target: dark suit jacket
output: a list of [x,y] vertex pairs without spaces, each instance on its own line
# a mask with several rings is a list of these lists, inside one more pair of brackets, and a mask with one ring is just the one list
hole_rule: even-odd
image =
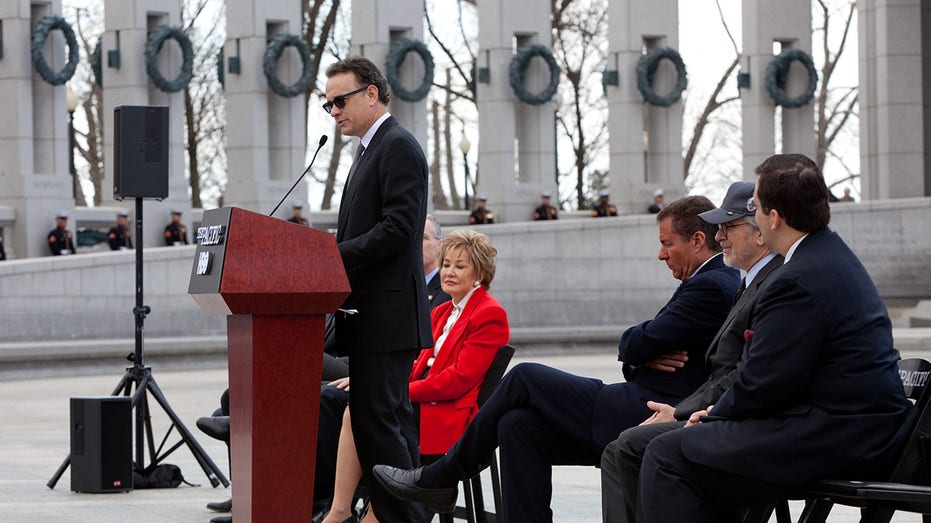
[[336,344],[341,353],[353,355],[432,347],[422,259],[422,237],[426,212],[428,171],[424,154],[417,140],[390,116],[379,128],[362,157],[358,159],[352,178],[344,188],[338,216],[337,243],[352,291],[342,308],[358,310],[358,314],[347,316],[336,313]]
[[898,354],[893,347],[890,319],[867,271],[838,235],[825,227],[804,238],[788,263],[771,279],[759,297],[742,367],[711,412],[728,420],[703,423],[687,429],[681,446],[688,459],[728,472],[792,487],[802,486],[818,478],[849,479],[884,479],[906,435],[902,429],[913,409],[905,397],[897,368]]
[[439,271],[437,271],[427,284],[427,299],[428,305],[432,312],[432,309],[445,302],[451,300],[451,296],[442,290]]
[[[412,367],[410,389],[410,401],[420,403],[420,454],[445,454],[461,435],[478,410],[477,397],[487,371],[501,347],[509,342],[509,327],[505,310],[483,287],[476,290],[447,336],[426,377],[428,359],[434,357],[432,348],[423,350]],[[454,305],[449,301],[435,308],[432,314],[433,333],[436,338],[440,337]]]
[[752,321],[754,308],[759,298],[759,291],[765,287],[769,277],[781,267],[784,259],[778,254],[761,268],[735,304],[707,350],[705,357],[705,364],[710,376],[700,387],[676,406],[675,417],[680,420],[687,420],[691,413],[705,408],[715,403],[730,385],[732,377],[740,363],[745,344],[744,331],[750,327]]
[[[740,271],[724,266],[722,255],[716,255],[698,271],[682,283],[667,303],[653,319],[632,327],[623,333],[619,346],[619,360],[624,362],[623,370],[626,380],[655,391],[684,398],[701,385],[707,378],[707,371],[703,362],[706,350],[730,311],[740,282]],[[690,357],[683,368],[671,373],[656,370],[643,366],[646,362],[675,350],[687,350]]]

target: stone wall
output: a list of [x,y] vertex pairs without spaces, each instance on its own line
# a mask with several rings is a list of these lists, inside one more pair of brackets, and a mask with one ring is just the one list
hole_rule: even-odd
[[[657,230],[653,214],[610,218],[578,218],[549,222],[481,226],[499,250],[497,274],[490,290],[506,306],[514,332],[544,344],[550,336],[555,345],[588,332],[619,332],[625,327],[653,316],[678,285],[663,262],[657,261]],[[43,340],[133,338],[134,255],[127,252],[103,252],[64,257],[17,260],[0,263],[0,343]],[[931,298],[931,236],[926,232],[931,222],[931,197],[832,206],[832,226],[860,256],[886,300],[904,303]],[[145,252],[145,303],[153,308],[145,323],[145,334],[151,337],[204,336],[226,333],[224,318],[203,314],[186,291],[195,247],[148,248]],[[458,225],[446,222],[446,232]]]
[[[133,310],[135,303],[135,260],[133,252],[102,252],[59,257],[34,258],[0,262],[0,342],[79,339],[133,338],[135,332]],[[192,265],[194,246],[149,248],[145,250],[144,301],[152,310],[145,322],[145,335],[158,337],[225,333],[225,318],[204,315],[187,292],[188,280]]]

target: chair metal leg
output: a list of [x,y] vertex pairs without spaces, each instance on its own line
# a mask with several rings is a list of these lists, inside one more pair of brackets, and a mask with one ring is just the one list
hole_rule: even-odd
[[789,508],[788,500],[782,500],[776,503],[775,508],[776,519],[777,523],[791,523],[791,516]]
[[465,519],[470,523],[476,523],[476,509],[474,501],[474,493],[469,480],[464,480],[462,483],[465,502]]
[[883,508],[867,507],[861,509],[861,523],[889,523],[891,520],[895,512],[893,509]]
[[774,504],[766,504],[764,505],[754,506],[746,508],[741,519],[742,523],[766,523],[769,521],[774,509]]
[[805,505],[804,509],[799,519],[799,523],[824,523],[834,505],[831,501],[823,499],[807,499]]
[[495,520],[497,519],[497,515],[502,513],[501,488],[497,456],[496,452],[493,452],[492,461],[491,460],[490,470],[492,485],[492,490],[494,501],[494,508],[496,516]]

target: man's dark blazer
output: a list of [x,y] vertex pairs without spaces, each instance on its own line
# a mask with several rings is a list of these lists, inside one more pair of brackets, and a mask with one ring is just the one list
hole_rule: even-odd
[[437,306],[447,301],[451,300],[451,296],[442,290],[439,270],[437,271],[427,284],[427,298],[428,306],[431,310]]
[[904,395],[897,368],[898,354],[893,347],[890,319],[866,269],[837,234],[825,227],[809,234],[799,245],[787,264],[769,280],[758,301],[742,367],[711,413],[728,419],[703,423],[683,431],[681,450],[689,460],[723,471],[791,487],[802,486],[817,478],[854,479],[881,479],[890,473],[891,464],[906,435],[902,429],[913,410]]
[[[627,329],[622,335],[619,345],[619,360],[624,362],[623,370],[626,381],[646,390],[637,399],[644,409],[637,422],[650,416],[642,397],[674,404],[691,393],[707,379],[708,373],[703,363],[704,353],[731,309],[740,281],[740,272],[723,264],[723,256],[719,254],[708,260],[703,267],[681,284],[671,298],[653,319]],[[624,383],[606,385],[599,393],[594,411],[592,433],[600,448],[616,438],[619,432],[635,423],[619,426],[616,406],[629,404],[629,387]],[[644,366],[648,361],[674,350],[687,350],[690,357],[684,367],[672,373],[660,371]]]
[[[657,314],[655,318],[630,328],[623,333],[619,346],[619,360],[624,362],[623,370],[626,379],[648,388],[683,398],[691,393],[707,379],[708,373],[704,363],[705,354],[712,340],[731,310],[740,282],[739,270],[725,266],[722,254],[717,254],[706,262],[704,266],[681,284],[667,303]],[[684,367],[671,374],[644,366],[647,362],[674,350],[687,350],[690,356]]]
[[750,327],[760,290],[765,288],[769,277],[782,266],[784,258],[777,254],[759,270],[749,285],[740,296],[705,353],[705,365],[710,374],[707,380],[689,396],[676,405],[675,416],[677,420],[687,420],[691,413],[704,409],[715,403],[731,383],[732,375],[739,366],[744,348],[746,344],[744,332]]
[[365,152],[357,161],[349,183],[344,188],[339,211],[336,240],[352,291],[342,308],[359,310],[355,315],[336,314],[336,342],[341,354],[352,355],[431,347],[433,342],[430,327],[430,316],[427,304],[422,257],[422,238],[426,213],[428,170],[423,152],[417,140],[390,116],[378,129]]

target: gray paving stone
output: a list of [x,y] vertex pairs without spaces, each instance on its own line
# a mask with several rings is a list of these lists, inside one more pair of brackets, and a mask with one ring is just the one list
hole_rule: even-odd
[[[179,465],[188,481],[204,486],[159,490],[140,490],[119,494],[79,494],[70,491],[70,470],[65,473],[54,490],[45,485],[67,454],[69,447],[68,399],[72,397],[106,395],[115,387],[122,375],[124,366],[115,361],[111,367],[96,365],[94,375],[81,375],[81,369],[76,369],[72,377],[40,378],[0,382],[0,520],[6,523],[98,523],[131,521],[137,523],[207,522],[214,514],[205,508],[205,503],[225,499],[231,495],[230,489],[212,488],[186,447],[179,449],[165,461]],[[187,368],[162,371],[154,365],[154,376],[176,413],[193,431],[196,419],[213,411],[227,383],[227,370],[208,363],[193,362]],[[598,469],[583,467],[555,467],[554,472],[554,520],[559,523],[600,522],[600,482]],[[517,356],[514,362],[533,360],[579,374],[615,382],[620,374],[612,353],[597,354],[566,354],[551,356]],[[229,470],[226,449],[222,443],[199,435],[197,439],[225,473]],[[857,511],[838,506],[829,521],[842,523],[858,521]],[[153,425],[158,439],[168,427],[167,418],[156,408],[153,412]],[[896,514],[894,522],[917,522],[922,519],[916,514]],[[797,513],[802,505],[793,502],[793,511]]]

